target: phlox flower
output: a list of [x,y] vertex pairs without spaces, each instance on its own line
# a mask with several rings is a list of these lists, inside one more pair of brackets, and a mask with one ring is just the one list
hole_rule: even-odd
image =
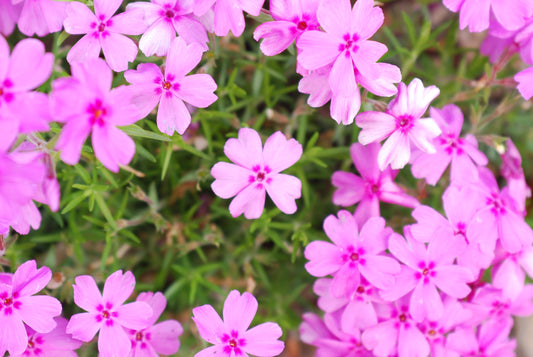
[[387,47],[380,43],[368,40],[382,25],[384,18],[383,11],[378,7],[373,6],[374,0],[358,0],[352,9],[351,2],[347,0],[325,0],[320,3],[317,12],[318,23],[326,32],[315,30],[304,32],[299,38],[296,43],[298,51],[297,62],[304,68],[310,71],[314,71],[332,65],[328,78],[328,82],[332,92],[331,115],[338,123],[350,124],[359,110],[361,102],[358,82],[374,94],[388,96],[396,94],[396,89],[393,84],[401,81],[401,74],[398,68],[391,65],[386,70],[376,61],[387,52]]
[[356,119],[356,124],[362,129],[359,135],[359,142],[364,145],[374,142],[378,142],[388,138],[379,152],[378,157],[378,163],[381,170],[385,169],[389,163],[393,169],[401,169],[408,163],[411,155],[411,149],[410,142],[423,151],[429,153],[435,153],[436,149],[432,140],[442,132],[433,118],[421,118],[426,111],[430,103],[440,92],[436,86],[424,87],[420,79],[416,78],[407,86],[403,83],[399,84],[398,94],[389,104],[385,113],[370,111],[359,114]]
[[66,332],[74,338],[88,343],[99,331],[98,346],[100,357],[127,356],[132,348],[130,338],[124,329],[141,330],[149,326],[149,319],[153,313],[152,308],[145,301],[140,301],[124,304],[126,300],[133,292],[135,285],[135,278],[132,273],[128,271],[124,274],[119,270],[110,275],[106,280],[102,295],[95,281],[91,276],[85,275],[76,277],[74,286],[74,303],[88,312],[79,313],[72,316],[66,328]]
[[400,273],[400,266],[396,260],[382,254],[386,249],[389,237],[392,233],[391,229],[385,227],[385,220],[380,217],[370,218],[362,227],[359,234],[357,224],[352,214],[347,211],[339,211],[338,218],[333,215],[328,216],[324,222],[324,231],[334,244],[322,241],[314,241],[307,245],[304,254],[309,261],[305,267],[311,275],[321,277],[331,274],[334,278],[331,287],[332,296],[339,297],[349,295],[360,285],[361,276],[365,277],[371,284],[381,289],[391,288],[394,283],[393,274]]
[[183,328],[179,322],[175,320],[166,320],[156,324],[156,322],[165,308],[167,302],[165,296],[159,292],[154,293],[148,292],[143,292],[137,297],[136,301],[146,302],[153,310],[153,314],[148,321],[148,327],[141,330],[128,330],[130,337],[132,349],[128,357],[158,356],[157,354],[171,355],[176,353],[180,346],[180,342],[178,338],[183,332]]
[[380,322],[376,325],[370,327],[365,330],[362,335],[362,341],[365,347],[373,352],[374,356],[381,357],[395,356],[404,357],[424,357],[429,356],[430,350],[429,344],[424,335],[420,330],[409,311],[409,297],[404,297],[393,303],[382,305],[381,309]]
[[211,186],[216,195],[225,199],[235,196],[229,207],[229,211],[234,218],[242,214],[248,219],[259,218],[263,211],[267,192],[277,207],[286,214],[293,214],[298,209],[294,200],[301,197],[301,181],[296,177],[279,173],[298,161],[302,154],[302,146],[294,139],[287,140],[281,132],[276,132],[267,139],[263,148],[260,136],[255,130],[248,128],[240,128],[237,138],[232,138],[227,141],[224,147],[224,153],[234,164],[223,162],[216,163],[210,171],[215,180]]
[[47,333],[38,333],[26,325],[26,329],[28,334],[28,343],[25,351],[18,355],[12,355],[9,357],[55,357],[59,356],[64,357],[77,357],[77,354],[73,351],[81,347],[82,341],[74,339],[70,335],[66,333],[66,328],[68,321],[64,318],[58,317],[54,319],[57,324],[53,330]]
[[57,299],[50,296],[43,295],[33,296],[46,286],[52,277],[52,273],[48,267],[37,268],[35,260],[31,260],[21,264],[12,276],[4,275],[0,280],[0,326],[2,326],[0,336],[0,356],[4,356],[6,349],[10,355],[22,355],[27,348],[29,339],[25,325],[29,326],[32,330],[38,333],[49,333],[57,326],[54,317],[60,315],[62,309],[61,304]]
[[151,2],[134,2],[127,5],[127,12],[134,10],[141,10],[144,15],[144,20],[147,27],[146,31],[144,31],[139,43],[140,50],[147,56],[157,55],[158,56],[166,56],[173,40],[176,36],[176,32],[187,44],[198,43],[204,50],[208,50],[207,46],[208,38],[206,29],[202,23],[193,15],[193,7],[196,1],[184,0],[151,0]]
[[198,16],[204,15],[208,10],[214,7],[214,31],[217,36],[225,36],[229,33],[230,29],[235,37],[241,36],[244,31],[245,25],[244,11],[253,16],[258,16],[260,13],[265,0],[197,0],[194,6],[194,13]]
[[362,345],[361,338],[361,331],[355,328],[346,329],[342,327],[337,314],[326,314],[323,320],[315,314],[309,313],[303,314],[303,321],[300,327],[300,333],[302,341],[306,343],[317,347],[314,357],[371,357],[374,355]]
[[396,275],[396,283],[393,288],[381,292],[381,296],[388,301],[393,301],[407,294],[412,291],[409,304],[409,312],[417,322],[426,318],[433,320],[440,319],[444,312],[442,297],[437,289],[454,298],[465,298],[471,290],[467,284],[475,279],[469,269],[453,264],[459,250],[457,241],[449,238],[454,235],[447,229],[439,229],[435,234],[427,247],[406,234],[406,239],[396,233],[390,237],[388,248],[392,255],[405,264],[400,274]]
[[265,357],[279,356],[284,348],[284,342],[277,340],[282,336],[282,331],[278,324],[271,322],[266,322],[252,328],[248,329],[257,311],[258,303],[253,295],[246,292],[241,295],[238,291],[232,290],[224,302],[223,321],[211,305],[198,306],[193,309],[193,319],[198,329],[200,336],[208,342],[214,345],[196,353],[195,357],[221,357],[246,356],[251,355]]
[[125,71],[125,79],[133,85],[127,88],[133,93],[133,101],[140,109],[143,117],[147,115],[159,104],[157,116],[157,125],[161,132],[171,135],[176,131],[182,135],[191,123],[191,115],[184,102],[203,108],[207,107],[217,100],[217,96],[213,93],[218,86],[209,74],[198,74],[186,75],[200,62],[203,51],[201,46],[195,43],[187,45],[184,40],[178,37],[173,41],[168,53],[164,75],[158,66],[152,63],[144,63],[139,65],[136,70]]
[[501,26],[508,30],[516,30],[523,26],[527,17],[531,16],[533,12],[533,4],[528,0],[509,0],[505,1],[493,0],[478,1],[474,0],[444,0],[443,3],[450,11],[459,12],[459,22],[461,30],[467,28],[472,32],[480,32],[489,28],[490,20],[492,18],[501,24]]
[[298,39],[303,32],[313,30],[319,30],[319,24],[316,17],[316,13],[320,0],[310,0],[305,2],[305,4],[298,0],[270,0],[270,13],[275,21],[270,22],[266,22],[258,26],[254,32],[253,36],[256,41],[263,39],[260,46],[261,51],[268,56],[273,56],[279,54],[289,47],[292,42]]
[[503,325],[497,324],[486,323],[476,328],[458,328],[448,336],[446,347],[450,353],[457,352],[457,355],[464,356],[506,357],[515,357],[516,340],[509,340],[509,335],[512,328],[512,319]]
[[13,5],[23,3],[21,13],[17,23],[20,32],[27,36],[32,36],[35,34],[40,37],[42,37],[48,34],[60,31],[63,25],[63,21],[66,15],[66,11],[67,3],[61,1],[49,0],[12,0]]
[[[46,81],[51,75],[54,58],[53,54],[45,52],[45,45],[37,39],[24,39],[17,43],[10,55],[9,44],[0,34],[0,126],[2,126],[2,136],[10,137],[19,133],[29,133],[35,131],[46,131],[50,129],[48,124],[51,119],[49,111],[49,100],[46,94],[31,91]],[[6,123],[13,120],[15,123]]]
[[430,116],[438,125],[441,130],[441,135],[432,141],[437,151],[433,154],[422,152],[413,160],[411,170],[415,178],[425,178],[426,182],[431,185],[435,185],[451,162],[451,172],[450,174],[452,183],[459,181],[467,181],[476,182],[478,178],[476,164],[484,166],[488,163],[488,159],[477,147],[477,141],[474,136],[469,134],[464,138],[459,138],[462,127],[464,118],[460,108],[452,104],[448,104],[441,109],[430,107]]
[[533,95],[533,66],[523,70],[519,72],[514,76],[514,80],[518,83],[517,88],[518,90],[525,100],[529,100]]
[[124,0],[94,0],[94,13],[83,3],[75,1],[70,3],[67,9],[67,16],[64,21],[65,31],[70,34],[80,35],[85,34],[70,50],[67,56],[68,63],[79,62],[84,62],[90,59],[97,58],[102,50],[107,63],[113,71],[120,72],[128,69],[128,62],[133,62],[137,56],[138,50],[133,40],[123,35],[140,35],[145,29],[142,11],[129,11],[113,16]]
[[516,253],[528,246],[533,242],[533,231],[530,226],[526,223],[521,213],[515,211],[516,205],[509,193],[508,189],[504,189],[500,192],[496,179],[490,170],[484,167],[478,167],[480,180],[478,184],[473,187],[476,194],[472,194],[471,199],[478,203],[478,211],[467,228],[467,235],[473,242],[479,242],[481,249],[485,252],[493,252],[498,239],[504,250],[510,253]]
[[19,18],[22,8],[22,4],[13,5],[11,0],[0,0],[0,34],[6,36],[10,35],[13,31],[16,23]]
[[[131,95],[125,87],[111,89],[112,79],[112,71],[102,59],[97,58],[84,63],[75,62],[71,65],[72,77],[56,79],[52,84],[51,102],[54,117],[57,121],[65,123],[57,143],[56,148],[60,150],[60,158],[68,164],[73,165],[79,161],[82,147],[87,137],[92,133],[92,143],[96,157],[105,167],[114,172],[119,172],[119,165],[127,165],[132,159],[135,152],[135,144],[131,138],[117,127],[132,124],[141,118],[139,110],[132,104]],[[76,92],[76,96],[71,95]]]
[[526,199],[531,197],[531,190],[527,184],[522,166],[522,159],[520,153],[510,138],[506,142],[507,149],[501,156],[502,160],[501,173],[503,177],[507,180],[507,185],[509,193],[516,205],[516,211],[526,214]]
[[393,182],[398,170],[393,170],[389,167],[382,171],[378,167],[377,159],[381,146],[379,143],[374,143],[364,146],[359,143],[354,143],[350,148],[351,156],[355,166],[359,172],[360,176],[348,172],[340,171],[336,171],[332,176],[332,183],[336,188],[333,197],[333,203],[344,207],[359,203],[354,213],[357,224],[361,226],[371,217],[380,217],[380,201],[399,205],[414,208],[420,204],[417,200],[404,192],[402,188]]
[[521,293],[524,287],[526,273],[531,278],[533,278],[533,247],[529,246],[514,254],[510,254],[497,245],[495,262],[492,270],[493,284],[498,287],[507,292],[508,296],[516,296]]

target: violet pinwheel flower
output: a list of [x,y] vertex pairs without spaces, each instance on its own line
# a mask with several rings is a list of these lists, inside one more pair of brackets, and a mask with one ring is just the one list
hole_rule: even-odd
[[167,302],[165,296],[159,292],[154,293],[148,292],[143,292],[137,297],[136,301],[146,302],[153,310],[153,314],[148,321],[148,327],[140,330],[126,330],[130,336],[132,349],[128,357],[158,356],[156,354],[171,355],[176,353],[180,346],[180,342],[178,338],[183,332],[183,328],[179,322],[175,320],[166,320],[156,324],[156,323],[166,306]]
[[10,357],[54,357],[58,356],[63,357],[77,357],[76,349],[80,348],[83,342],[75,339],[70,335],[66,333],[66,328],[68,321],[64,318],[58,316],[55,320],[57,324],[53,330],[47,333],[39,333],[27,326],[26,327],[28,334],[28,343],[25,351],[18,355],[10,355]]
[[378,167],[377,159],[381,146],[379,143],[374,143],[364,146],[358,143],[354,143],[350,148],[351,157],[361,177],[352,173],[341,171],[335,171],[331,178],[333,186],[337,187],[333,195],[333,203],[345,207],[359,203],[354,213],[357,224],[361,226],[371,217],[380,217],[380,201],[412,208],[417,207],[420,203],[413,197],[408,195],[396,184],[393,181],[399,170],[393,170],[389,167],[382,171]]
[[424,87],[420,79],[416,78],[407,86],[403,83],[399,84],[398,94],[389,104],[386,113],[370,111],[359,114],[356,119],[356,124],[362,129],[359,135],[359,142],[364,145],[374,142],[379,142],[387,138],[378,155],[379,169],[384,170],[389,163],[393,169],[401,169],[408,163],[411,155],[410,141],[423,151],[429,153],[435,153],[436,149],[432,140],[442,132],[433,118],[422,118],[430,103],[440,92],[436,86]]
[[151,2],[134,2],[127,5],[126,10],[127,13],[133,10],[141,10],[144,15],[144,20],[147,27],[142,36],[139,43],[140,50],[147,56],[157,55],[158,56],[163,56],[167,55],[172,42],[176,38],[176,34],[188,44],[196,43],[204,50],[208,49],[207,45],[208,39],[206,28],[193,14],[193,8],[195,1],[183,0],[151,0]]
[[0,34],[5,36],[9,36],[13,31],[18,20],[20,16],[20,13],[22,9],[22,4],[13,5],[11,0],[0,0]]
[[437,231],[430,241],[428,246],[415,240],[407,234],[405,239],[397,233],[390,236],[388,248],[392,255],[405,264],[399,274],[395,276],[396,283],[393,288],[381,292],[381,296],[388,301],[394,301],[412,291],[409,302],[409,312],[417,322],[426,319],[437,320],[441,318],[444,312],[442,297],[437,288],[445,294],[455,298],[465,298],[471,290],[467,283],[472,282],[474,278],[470,270],[464,267],[454,264],[455,259],[459,252],[457,240],[449,239],[454,236],[451,230],[443,228]]
[[29,337],[25,326],[28,326],[36,332],[41,333],[50,333],[56,326],[55,317],[61,314],[62,309],[61,304],[56,298],[44,295],[33,296],[45,287],[53,276],[48,266],[37,269],[36,261],[32,260],[21,264],[12,276],[4,275],[0,280],[0,324],[2,332],[0,336],[0,356],[4,356],[6,351],[11,355],[22,355],[28,346]]
[[149,326],[149,319],[153,313],[152,307],[143,301],[139,301],[123,304],[133,292],[135,285],[135,278],[132,273],[128,271],[124,274],[119,270],[110,275],[106,280],[102,295],[95,281],[91,276],[85,275],[76,277],[74,287],[74,303],[88,312],[75,314],[71,318],[66,328],[66,332],[76,339],[86,342],[90,342],[99,331],[98,349],[101,357],[127,356],[132,348],[130,339],[125,329],[141,330]]
[[475,182],[478,180],[477,165],[485,166],[488,162],[488,158],[477,148],[477,141],[473,135],[468,135],[464,138],[459,138],[463,123],[464,118],[462,113],[458,106],[452,104],[444,106],[441,110],[431,107],[430,110],[430,116],[438,125],[443,133],[432,141],[437,151],[433,154],[427,153],[421,153],[413,160],[411,170],[415,178],[425,178],[426,182],[431,185],[435,185],[438,181],[451,162],[451,172],[450,174],[452,182],[465,181]]
[[195,43],[187,45],[184,40],[178,37],[173,41],[168,53],[164,75],[156,64],[144,63],[139,65],[136,70],[125,71],[125,79],[133,85],[128,87],[133,96],[133,103],[138,106],[142,117],[146,116],[159,104],[157,115],[157,125],[161,132],[171,135],[176,131],[182,136],[191,123],[191,115],[189,110],[186,106],[185,102],[197,107],[204,108],[215,102],[218,98],[214,93],[217,87],[216,83],[209,74],[198,74],[186,75],[200,62],[203,51],[200,45]]
[[27,36],[32,36],[35,34],[40,37],[42,37],[48,34],[60,31],[63,26],[63,21],[66,16],[66,11],[67,3],[61,1],[51,0],[12,0],[13,5],[23,3],[21,12],[17,24],[20,31]]
[[[88,136],[92,135],[92,144],[96,158],[107,168],[114,172],[119,172],[119,165],[127,165],[132,159],[135,153],[135,143],[129,136],[117,127],[132,124],[141,118],[138,108],[133,104],[130,92],[125,86],[111,89],[112,79],[112,72],[104,60],[97,58],[84,63],[75,62],[71,65],[72,77],[56,79],[52,84],[51,102],[53,115],[57,121],[65,123],[55,148],[60,149],[60,158],[68,164],[73,165],[79,161],[82,147]],[[71,95],[76,92],[76,96]]]
[[241,295],[237,290],[232,290],[224,302],[223,313],[223,321],[211,305],[205,305],[193,308],[193,318],[201,338],[214,345],[195,354],[195,357],[228,357],[254,355],[252,356],[269,357],[278,356],[284,350],[284,341],[277,340],[282,336],[282,330],[278,324],[271,322],[267,322],[248,329],[257,311],[258,303],[253,295],[246,292]]
[[97,58],[102,50],[107,63],[113,71],[120,72],[128,70],[128,62],[133,62],[137,55],[138,49],[134,41],[123,35],[138,35],[144,32],[145,27],[142,11],[129,11],[113,16],[124,0],[94,0],[94,14],[85,4],[75,1],[70,3],[67,9],[67,16],[64,21],[65,31],[70,34],[80,35],[85,34],[70,50],[67,56],[68,63],[79,62],[84,62],[90,59]]
[[289,47],[291,43],[299,38],[303,32],[313,30],[319,30],[319,24],[316,17],[316,13],[320,0],[309,0],[304,3],[298,0],[270,0],[270,13],[275,21],[265,22],[258,26],[254,32],[253,36],[256,41],[263,40],[260,45],[261,52],[268,56],[273,56],[279,54]]
[[216,163],[210,171],[215,180],[211,186],[216,195],[225,199],[235,196],[229,207],[229,211],[234,218],[242,214],[248,219],[259,218],[264,210],[266,192],[270,196],[274,203],[283,213],[292,214],[298,209],[294,200],[301,197],[301,181],[296,177],[279,173],[298,161],[302,154],[302,146],[294,139],[287,140],[281,132],[276,132],[267,139],[263,148],[260,136],[255,130],[248,128],[240,128],[237,138],[232,138],[227,141],[224,148],[224,153],[234,164],[223,162]]
[[318,23],[326,32],[314,30],[304,32],[297,41],[298,54],[297,61],[304,68],[310,71],[314,71],[332,64],[328,78],[329,86],[332,92],[331,117],[339,123],[350,124],[360,109],[361,102],[358,84],[362,85],[374,94],[388,96],[394,95],[397,91],[393,84],[401,81],[401,73],[397,67],[390,65],[385,68],[380,64],[376,63],[387,51],[387,47],[383,43],[367,40],[382,26],[384,18],[383,11],[378,7],[374,7],[374,0],[358,0],[352,8],[350,0],[325,0],[320,3],[317,12]]
[[331,292],[334,297],[349,296],[360,285],[361,275],[373,285],[381,289],[390,289],[395,283],[393,274],[400,273],[400,266],[394,258],[382,254],[388,245],[388,239],[393,230],[385,227],[385,220],[380,217],[373,217],[368,220],[359,233],[357,224],[352,214],[347,211],[338,211],[338,218],[333,215],[328,216],[324,222],[324,231],[334,244],[322,241],[313,241],[307,245],[304,255],[310,261],[304,266],[311,275],[321,277],[328,275],[335,276],[331,285]]

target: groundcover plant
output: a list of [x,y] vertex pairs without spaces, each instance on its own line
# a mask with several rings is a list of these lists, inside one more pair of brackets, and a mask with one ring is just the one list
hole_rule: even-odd
[[533,235],[528,182],[532,182],[533,2],[526,0],[489,1],[461,0],[150,0],[0,0],[0,356],[83,356],[121,357],[190,356],[381,357],[530,356],[516,337],[515,318],[533,315]]

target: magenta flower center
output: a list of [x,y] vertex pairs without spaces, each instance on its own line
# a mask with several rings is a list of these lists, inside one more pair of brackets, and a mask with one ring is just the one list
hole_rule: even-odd
[[401,314],[399,317],[399,319],[401,322],[405,322],[407,319],[406,315],[405,314]]
[[101,304],[96,307],[96,309],[99,313],[95,318],[98,323],[105,321],[106,326],[113,326],[114,322],[113,318],[117,318],[118,316],[118,312],[112,310],[113,306],[110,302],[106,302],[105,306]]
[[403,115],[401,116],[396,118],[396,125],[397,129],[401,130],[402,134],[407,132],[413,127],[413,123],[414,121],[412,116],[410,115]]
[[451,134],[449,134],[445,136],[444,135],[439,138],[440,144],[445,147],[444,148],[445,152],[449,155],[453,155],[454,153],[457,155],[462,155],[463,153],[463,148],[462,150],[463,143],[463,139],[456,138],[455,135],[450,133]]
[[143,335],[142,332],[137,332],[135,336],[135,338],[137,341],[141,341],[143,339]]
[[165,12],[165,16],[170,19],[174,18],[175,14],[174,11],[170,10],[168,10]]
[[427,264],[424,262],[419,262],[418,266],[420,270],[415,273],[415,278],[418,279],[423,279],[424,284],[425,284],[429,283],[430,277],[435,277],[437,273],[433,270],[435,267],[435,263],[431,261]]
[[4,315],[10,315],[13,313],[13,309],[19,310],[22,304],[18,299],[19,295],[17,292],[12,295],[10,295],[6,292],[2,292],[4,293],[0,293],[0,311],[4,311]]
[[0,87],[0,99],[2,99],[8,102],[12,101],[14,97],[14,94],[6,90],[12,86],[13,86],[13,84],[10,79],[5,79],[1,86]]
[[230,334],[224,334],[220,340],[225,344],[224,348],[224,352],[228,355],[232,355],[232,352],[237,356],[244,354],[241,349],[243,347],[246,345],[246,340],[239,337],[238,331],[232,330]]
[[358,49],[358,45],[357,47],[356,43],[359,39],[359,36],[355,33],[351,35],[347,33],[343,36],[343,40],[346,42],[340,44],[338,48],[340,52],[345,52],[346,57],[350,56],[350,53],[355,53]]
[[172,85],[169,81],[165,81],[162,86],[165,90],[169,90],[172,86]]
[[499,215],[504,214],[506,213],[506,209],[505,204],[500,198],[498,193],[492,193],[490,197],[488,197],[486,202],[488,206],[491,206],[491,212],[495,215]]
[[307,24],[305,21],[300,21],[299,23],[298,21],[297,27],[298,29],[303,31],[307,29],[308,25]]
[[363,256],[364,256],[365,252],[364,248],[360,247],[356,248],[352,245],[351,245],[346,248],[346,250],[342,256],[342,259],[344,263],[348,263],[351,267],[355,267],[356,263],[357,264],[365,265],[366,261]]
[[87,112],[89,115],[89,121],[91,125],[96,125],[103,126],[105,123],[105,117],[106,117],[108,113],[107,109],[103,104],[101,100],[97,99],[94,103],[89,105]]
[[261,167],[260,165],[256,165],[252,167],[252,170],[254,174],[249,176],[249,183],[254,184],[252,183],[257,183],[257,187],[258,189],[262,189],[264,184],[269,184],[272,180],[272,178],[268,176],[271,172],[271,169],[267,166]]
[[95,31],[92,35],[94,38],[105,37],[109,35],[109,33],[106,28],[112,25],[112,19],[110,19],[106,21],[105,19],[105,15],[100,15],[98,19],[98,22],[92,22],[91,24],[91,28],[95,29]]
[[103,32],[104,31],[106,27],[104,23],[100,23],[98,27],[98,30],[99,32]]

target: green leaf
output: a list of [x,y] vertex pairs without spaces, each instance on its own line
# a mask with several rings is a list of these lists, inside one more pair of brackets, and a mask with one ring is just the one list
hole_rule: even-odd
[[130,125],[119,128],[122,130],[127,134],[134,137],[138,137],[151,139],[161,141],[169,142],[171,141],[170,137],[166,136],[162,134],[156,133],[149,131],[145,130],[142,128],[134,124]]
[[112,215],[106,202],[103,198],[99,193],[95,193],[94,195],[96,200],[96,202],[102,212],[102,213],[111,226],[116,230],[117,228],[116,223]]

